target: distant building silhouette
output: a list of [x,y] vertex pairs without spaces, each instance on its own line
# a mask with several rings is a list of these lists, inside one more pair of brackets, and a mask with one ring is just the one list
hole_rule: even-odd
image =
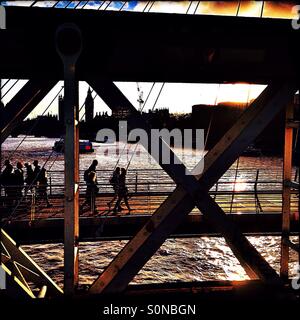
[[61,124],[64,124],[64,97],[61,95],[59,95],[58,101],[58,105],[59,121]]
[[159,108],[161,109],[149,110],[149,114],[154,114],[163,119],[168,119],[170,116],[169,109],[167,108]]
[[126,119],[132,115],[132,112],[127,108],[125,108],[121,106],[117,108],[115,108],[112,112],[112,116],[114,119],[123,120],[121,119]]
[[89,87],[87,94],[87,96],[85,102],[85,113],[86,121],[87,123],[91,122],[94,118],[94,100],[92,96],[90,88]]

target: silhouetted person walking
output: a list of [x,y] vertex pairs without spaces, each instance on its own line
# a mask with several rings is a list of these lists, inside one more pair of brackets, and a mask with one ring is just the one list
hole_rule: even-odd
[[[25,193],[25,194],[30,203],[31,207],[31,212],[34,212],[35,210],[36,192],[36,188],[33,186],[37,184],[36,183],[34,180],[35,179],[34,174],[34,172],[32,168],[32,165],[28,163],[25,163],[26,173],[25,184],[26,182]],[[29,189],[31,191],[31,195],[29,197],[28,194]]]
[[83,203],[81,207],[84,207],[86,204],[93,212],[97,212],[96,207],[96,196],[99,190],[98,186],[96,185],[98,184],[97,179],[97,175],[96,170],[98,165],[98,161],[95,159],[87,170],[85,170],[84,175],[84,180],[86,183],[86,199],[84,203]]
[[6,199],[5,200],[7,206],[11,206],[14,200],[14,176],[13,167],[10,162],[9,160],[5,160],[4,165],[5,167],[2,173],[1,172],[0,182],[4,189]]
[[129,212],[128,211],[128,215],[131,210],[131,209],[128,202],[128,190],[126,184],[126,169],[122,167],[120,177],[119,176],[118,192],[118,199],[115,205],[114,210],[115,213],[118,212],[122,211],[121,203],[123,199],[124,201],[124,202]]
[[33,179],[35,187],[37,184],[38,179],[39,181],[39,175],[41,171],[41,168],[38,163],[38,160],[34,160],[33,165],[34,166],[33,173]]
[[87,205],[90,209],[92,212],[97,213],[96,204],[96,196],[99,190],[98,185],[97,187],[96,172],[94,171],[90,171],[88,174],[88,176],[86,182],[87,185],[86,190],[86,199],[82,206],[83,206]]
[[[98,167],[98,162],[97,160],[93,160],[92,164],[90,166],[86,171],[85,169],[84,176],[84,181],[87,182],[89,173],[92,171],[96,173],[97,165]],[[96,176],[96,180],[97,182],[97,178]]]
[[47,190],[48,186],[48,182],[47,173],[45,168],[42,168],[38,176],[38,195],[40,200],[44,200],[46,203],[48,208],[53,206],[49,202]]
[[107,205],[109,206],[109,210],[113,202],[117,199],[118,195],[119,180],[120,176],[120,171],[121,171],[120,167],[117,167],[113,173],[112,176],[109,181],[112,186],[114,191],[114,195],[112,200],[107,203]]
[[14,172],[14,176],[15,192],[15,197],[17,201],[20,201],[22,197],[22,193],[24,186],[24,177],[23,164],[20,162],[17,163],[17,168]]
[[26,176],[25,180],[26,186],[27,189],[31,189],[30,185],[31,186],[34,180],[34,172],[31,165],[29,163],[25,163],[26,172]]

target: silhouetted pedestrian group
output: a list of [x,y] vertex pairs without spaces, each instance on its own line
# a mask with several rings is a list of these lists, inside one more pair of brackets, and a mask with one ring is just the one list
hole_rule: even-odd
[[109,209],[116,198],[117,200],[113,209],[113,212],[116,213],[121,211],[124,209],[120,206],[123,200],[129,212],[131,211],[131,209],[128,202],[128,189],[126,185],[126,169],[124,168],[117,167],[114,171],[110,181],[114,191],[114,195],[113,199],[109,202],[108,203]]
[[[40,166],[37,160],[33,161],[33,166],[29,163],[22,164],[22,162],[17,162],[15,169],[10,161],[6,160],[4,164],[4,169],[0,176],[0,185],[3,187],[5,195],[4,201],[6,206],[9,207],[18,206],[24,198],[26,202],[28,193],[30,193],[34,198],[34,204],[36,199],[41,201],[45,201],[47,207],[51,207],[48,197],[48,183],[47,172],[45,168]],[[111,201],[108,202],[109,210],[115,212],[113,213],[121,212],[123,209],[120,203],[124,202],[127,208],[129,213],[131,209],[128,202],[128,189],[126,183],[126,169],[124,168],[117,167],[114,171],[109,181],[114,191],[114,195]],[[85,201],[81,207],[88,206],[92,212],[97,213],[96,204],[96,199],[99,189],[97,179],[97,173],[96,169],[98,165],[98,161],[94,160],[88,169],[84,173],[84,180],[86,184],[86,192]],[[111,206],[115,202],[113,209],[111,210]]]
[[[48,187],[48,181],[46,169],[40,167],[36,159],[33,163],[33,169],[31,164],[25,162],[24,166],[22,162],[17,162],[15,170],[9,159],[4,162],[4,168],[0,176],[0,185],[4,188],[5,196],[5,202],[8,207],[19,204],[24,197],[26,199],[27,192],[30,191],[37,195],[38,199],[46,202],[47,207],[51,207],[48,197],[47,189]],[[23,171],[26,169],[26,172]]]
[[[115,200],[117,200],[112,211],[115,213],[120,212],[124,209],[120,206],[123,200],[129,212],[131,211],[128,201],[128,189],[126,185],[126,169],[124,168],[117,167],[114,171],[109,181],[114,190],[114,194],[113,199],[106,204],[109,206],[109,211],[111,211],[111,207]],[[98,186],[96,169],[98,165],[98,161],[94,160],[91,165],[84,173],[84,180],[86,183],[86,197],[85,201],[82,205],[81,208],[88,206],[92,212],[97,213],[96,204],[96,197],[99,190]]]

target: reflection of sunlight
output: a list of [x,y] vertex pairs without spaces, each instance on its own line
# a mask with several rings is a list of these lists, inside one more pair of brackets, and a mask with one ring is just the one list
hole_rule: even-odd
[[234,191],[245,191],[247,188],[247,183],[243,182],[235,182],[234,187]]

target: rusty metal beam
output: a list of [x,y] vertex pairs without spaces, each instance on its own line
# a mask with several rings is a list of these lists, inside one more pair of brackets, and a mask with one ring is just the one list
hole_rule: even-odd
[[300,248],[299,244],[296,244],[289,240],[284,240],[285,244],[294,251],[298,253],[299,255],[300,253]]
[[[103,292],[118,292],[124,290],[127,285],[165,240],[168,235],[176,228],[196,204],[213,224],[221,223],[224,229],[229,228],[230,232],[224,235],[227,242],[236,254],[243,266],[250,276],[258,276],[265,280],[277,279],[276,273],[264,260],[244,236],[236,231],[234,226],[228,222],[217,207],[211,203],[207,197],[206,193],[210,187],[231,164],[242,151],[263,129],[286,103],[292,99],[295,91],[294,86],[289,84],[273,84],[265,90],[261,96],[257,99],[232,128],[204,159],[204,173],[197,177],[199,184],[194,176],[187,176],[175,190],[173,194],[166,199],[143,228],[138,233],[121,251],[99,278],[95,281],[90,290],[92,293]],[[206,205],[200,206],[197,202],[201,197],[206,199]],[[216,165],[220,167],[216,175],[213,170]],[[238,240],[233,242],[232,238]]]
[[283,180],[282,203],[282,227],[281,248],[280,271],[280,275],[283,280],[286,281],[288,280],[289,272],[289,245],[288,245],[290,229],[291,193],[291,187],[290,185],[292,177],[292,163],[293,141],[293,128],[289,124],[292,119],[293,121],[294,109],[294,103],[289,103],[286,108],[286,119],[284,147],[283,168]]
[[65,194],[64,217],[64,291],[66,295],[74,295],[79,279],[79,192],[79,101],[78,82],[75,74],[76,68],[76,64],[82,50],[81,37],[81,32],[77,26],[73,24],[64,24],[57,29],[56,37],[57,51],[61,58],[64,66],[64,115],[66,131],[64,142],[65,170]]
[[8,102],[3,111],[4,116],[1,122],[0,133],[0,143],[3,143],[6,139],[11,133],[32,111],[57,83],[57,80],[49,80],[36,79],[32,80],[29,80],[12,99]]

